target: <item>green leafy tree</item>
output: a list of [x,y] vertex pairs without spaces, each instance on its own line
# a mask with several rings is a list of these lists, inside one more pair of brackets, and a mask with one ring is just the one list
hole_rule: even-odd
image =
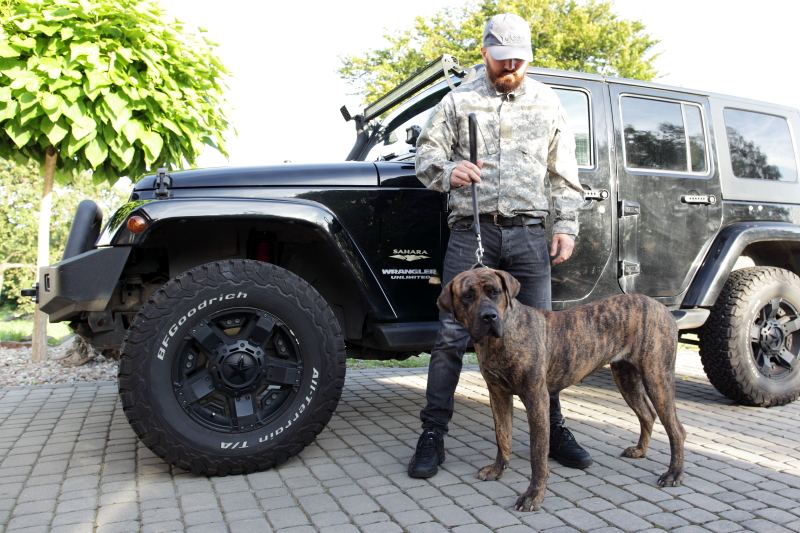
[[[91,171],[94,183],[113,182],[123,175],[135,180],[156,167],[178,168],[193,164],[206,144],[225,153],[223,133],[229,124],[222,110],[225,68],[211,50],[215,43],[185,32],[180,22],[167,22],[165,12],[154,2],[143,0],[5,0],[0,3],[0,157],[22,163],[29,161],[43,163],[44,171],[38,240],[38,266],[49,264],[49,225],[54,175],[62,183],[72,182],[83,170]],[[45,355],[45,315],[36,312],[33,358],[40,361]]]
[[480,51],[485,24],[493,16],[500,13],[515,13],[527,20],[532,29],[533,66],[567,70],[646,80],[651,80],[658,74],[652,64],[656,56],[650,51],[659,42],[646,33],[642,22],[619,19],[612,11],[612,2],[594,1],[579,3],[573,0],[486,0],[457,8],[447,8],[432,17],[417,17],[412,28],[384,34],[387,47],[368,51],[362,55],[342,56],[342,66],[338,71],[341,77],[351,83],[367,102],[383,94],[443,53],[453,54],[465,66],[482,63]]

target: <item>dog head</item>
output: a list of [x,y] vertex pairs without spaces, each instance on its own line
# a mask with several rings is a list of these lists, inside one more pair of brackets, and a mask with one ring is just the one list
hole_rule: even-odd
[[456,276],[443,290],[437,301],[437,305],[440,310],[453,314],[456,321],[465,326],[476,343],[488,335],[498,338],[503,338],[503,317],[507,309],[513,307],[514,298],[519,292],[520,284],[514,277],[503,271],[485,268],[466,271]]

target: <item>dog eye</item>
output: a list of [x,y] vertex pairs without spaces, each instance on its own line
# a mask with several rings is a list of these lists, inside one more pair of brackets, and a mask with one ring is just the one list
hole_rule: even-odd
[[492,297],[493,296],[496,296],[500,294],[501,291],[497,289],[493,289],[491,292]]
[[473,297],[472,293],[466,293],[461,296],[465,299],[471,299]]

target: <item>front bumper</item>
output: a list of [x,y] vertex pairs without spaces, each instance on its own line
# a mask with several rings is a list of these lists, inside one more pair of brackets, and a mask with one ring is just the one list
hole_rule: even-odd
[[38,295],[40,310],[48,314],[50,323],[63,321],[82,311],[104,311],[118,282],[131,250],[131,247],[106,247],[92,250],[52,265],[40,268],[39,273]]

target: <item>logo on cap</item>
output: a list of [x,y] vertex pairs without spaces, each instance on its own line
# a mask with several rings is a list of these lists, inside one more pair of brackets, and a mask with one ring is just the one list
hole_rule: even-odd
[[503,45],[517,45],[525,43],[525,38],[521,35],[516,33],[508,32],[501,37]]

